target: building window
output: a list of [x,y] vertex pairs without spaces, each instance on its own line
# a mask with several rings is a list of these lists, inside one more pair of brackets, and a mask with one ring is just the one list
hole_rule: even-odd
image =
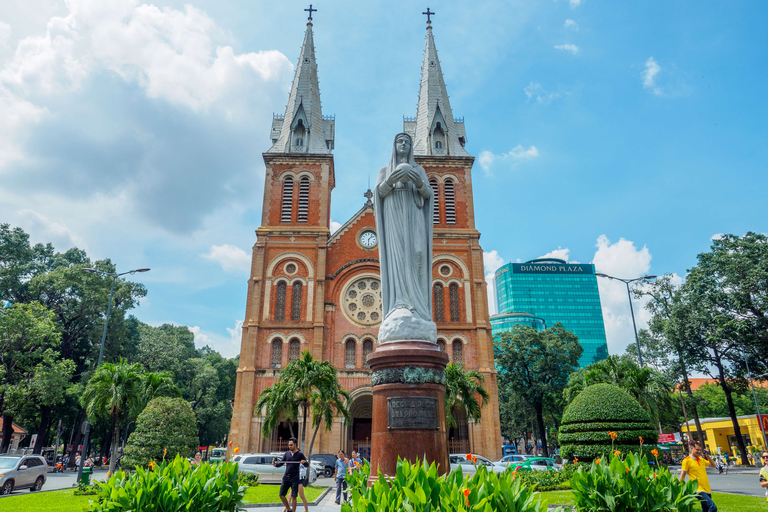
[[454,225],[456,224],[455,201],[454,188],[454,184],[452,180],[449,179],[444,182],[445,206],[446,223]]
[[433,192],[433,224],[440,224],[439,203],[438,184],[436,179],[434,177],[428,181]]
[[367,357],[373,352],[373,341],[369,339],[365,339],[363,343],[363,364],[364,368],[371,368],[367,361]]
[[289,361],[294,361],[299,359],[300,355],[300,340],[293,338],[289,343]]
[[452,282],[449,286],[450,308],[450,317],[452,322],[458,322],[460,319],[459,301],[458,284]]
[[440,339],[439,339],[437,343],[438,347],[441,352],[445,352],[446,350],[446,343],[444,340]]
[[453,364],[464,364],[463,351],[463,344],[461,340],[455,339],[452,344],[453,358]]
[[276,339],[272,341],[271,356],[271,368],[280,368],[282,361],[282,339]]
[[444,312],[443,289],[443,285],[440,283],[435,283],[433,287],[434,318],[434,322],[444,322]]
[[356,343],[353,339],[346,340],[345,351],[345,368],[356,368]]
[[300,181],[299,195],[298,216],[298,222],[308,222],[309,189],[310,185],[309,182],[309,178],[303,177]]
[[442,141],[438,140],[436,140],[435,143],[435,148],[440,149],[442,149],[443,145]]
[[293,183],[293,177],[287,176],[283,182],[282,210],[281,211],[281,222],[291,222],[294,181]]
[[302,293],[303,285],[299,280],[293,284],[292,289],[292,301],[291,316],[291,320],[297,321],[300,320],[302,303]]
[[280,281],[277,285],[276,307],[275,314],[275,320],[285,320],[286,293],[287,285],[285,281]]

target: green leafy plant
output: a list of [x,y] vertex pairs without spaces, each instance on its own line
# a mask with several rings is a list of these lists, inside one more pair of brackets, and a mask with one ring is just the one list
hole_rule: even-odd
[[243,497],[247,488],[238,484],[238,463],[225,463],[213,465],[206,463],[194,467],[183,457],[177,455],[174,460],[157,464],[150,462],[148,468],[137,467],[135,472],[129,476],[122,470],[113,475],[104,483],[99,483],[98,502],[94,504],[93,512],[139,511],[144,512],[166,512],[186,510],[198,512],[233,512],[243,505]]
[[100,488],[98,482],[93,482],[90,484],[80,481],[78,484],[77,489],[72,494],[76,496],[91,495],[97,495]]
[[259,476],[257,472],[256,474],[250,473],[240,472],[238,476],[238,484],[241,486],[254,487],[259,485]]
[[695,482],[681,482],[665,467],[654,467],[649,465],[647,458],[636,453],[629,453],[624,460],[618,455],[612,455],[609,462],[603,458],[594,460],[588,472],[581,468],[573,474],[571,480],[577,512],[602,512],[628,510],[635,512],[691,512],[698,501]]

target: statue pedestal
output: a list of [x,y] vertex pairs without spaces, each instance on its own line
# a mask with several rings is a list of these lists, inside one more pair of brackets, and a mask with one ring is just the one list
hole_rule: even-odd
[[414,462],[422,461],[435,462],[441,475],[450,471],[447,441],[447,429],[445,413],[445,367],[449,360],[448,355],[440,350],[436,344],[423,341],[396,341],[382,344],[366,359],[372,370],[373,397],[371,453],[371,479],[377,478],[379,470],[386,475],[395,475],[398,457]]

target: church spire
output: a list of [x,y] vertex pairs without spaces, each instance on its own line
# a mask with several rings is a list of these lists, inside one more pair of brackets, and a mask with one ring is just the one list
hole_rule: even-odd
[[[454,119],[451,108],[439,61],[432,31],[431,20],[427,20],[427,27],[426,42],[421,73],[421,80],[416,118],[404,117],[404,131],[412,135],[414,142],[414,155],[436,155],[469,156],[464,147],[466,140],[463,119]],[[427,10],[427,15],[435,15]]]
[[319,86],[313,39],[311,11],[287,106],[283,116],[273,115],[272,136],[273,145],[267,153],[294,153],[329,154],[333,150],[335,123],[333,116],[322,117]]

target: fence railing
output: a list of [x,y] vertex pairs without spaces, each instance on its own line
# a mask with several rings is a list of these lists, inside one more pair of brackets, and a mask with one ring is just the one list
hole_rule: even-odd
[[448,444],[449,449],[449,453],[455,454],[460,453],[470,453],[470,444],[468,439],[449,439]]

